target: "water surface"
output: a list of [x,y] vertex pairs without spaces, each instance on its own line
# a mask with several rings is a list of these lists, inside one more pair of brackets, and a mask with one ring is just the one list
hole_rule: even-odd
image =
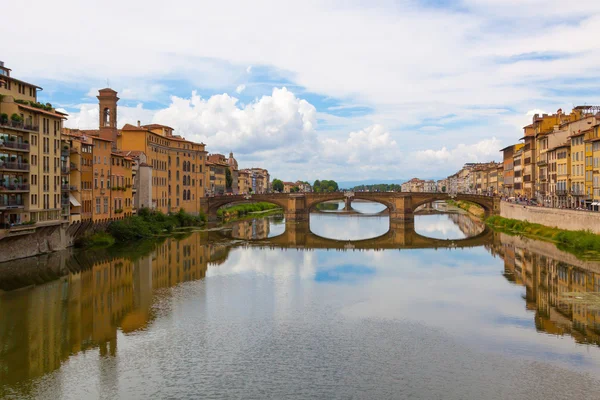
[[[417,215],[414,226],[419,235],[454,239],[445,247],[434,241],[436,248],[376,250],[362,250],[332,250],[309,247],[313,241],[285,235],[286,224],[279,218],[239,222],[220,232],[204,232],[129,248],[57,254],[45,259],[29,259],[0,268],[0,344],[0,398],[51,399],[243,398],[252,399],[310,398],[515,399],[600,399],[600,322],[597,305],[567,302],[564,292],[600,292],[600,265],[557,250],[552,244],[496,234],[481,246],[459,249],[460,238],[476,235],[479,223],[464,215]],[[376,238],[390,230],[387,217],[312,214],[308,230],[294,229],[294,235],[330,235],[332,239]],[[283,239],[295,244],[286,248]]]

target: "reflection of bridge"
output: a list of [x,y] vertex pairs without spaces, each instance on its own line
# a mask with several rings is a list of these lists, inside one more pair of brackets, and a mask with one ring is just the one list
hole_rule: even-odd
[[412,221],[414,217],[414,210],[421,205],[430,203],[434,201],[454,199],[466,201],[478,204],[485,210],[486,214],[495,214],[499,212],[500,199],[497,197],[463,194],[450,195],[446,193],[408,193],[386,192],[338,192],[334,193],[271,194],[224,196],[201,198],[201,209],[211,218],[216,218],[216,213],[219,208],[231,204],[257,202],[269,202],[280,206],[284,210],[286,221],[308,221],[310,211],[318,204],[326,201],[337,200],[342,200],[346,202],[346,209],[350,209],[352,200],[365,200],[379,203],[385,205],[392,221]]
[[[376,249],[413,249],[436,248],[459,248],[476,247],[491,243],[493,236],[492,231],[486,227],[481,233],[475,236],[463,239],[452,240],[429,238],[416,233],[413,222],[391,222],[388,232],[376,238],[349,241],[324,238],[311,232],[308,221],[295,222],[286,222],[285,232],[281,235],[264,239],[247,241],[243,244],[284,248],[325,249],[359,250]],[[218,235],[222,239],[229,239],[223,231],[212,232],[211,239],[217,239]]]

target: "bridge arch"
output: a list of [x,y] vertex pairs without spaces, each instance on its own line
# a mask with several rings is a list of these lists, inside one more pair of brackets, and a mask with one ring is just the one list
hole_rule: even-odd
[[209,198],[207,210],[208,215],[216,215],[217,211],[222,207],[240,204],[251,204],[261,202],[266,202],[280,206],[285,213],[288,208],[288,203],[287,196],[283,195],[275,195],[271,194],[269,195],[253,195],[249,197],[244,195],[221,196]]
[[[346,202],[348,198],[345,193],[337,192],[329,195],[325,195],[313,196],[311,198],[307,199],[306,208],[309,212],[313,212],[318,204],[330,201],[341,201]],[[395,208],[394,204],[390,201],[386,200],[384,196],[369,196],[369,193],[356,192],[350,199],[351,202],[355,200],[362,200],[380,204],[386,207],[386,209],[391,211]]]
[[494,198],[489,196],[461,194],[458,194],[452,197],[448,194],[444,193],[432,193],[430,194],[413,194],[412,199],[412,207],[413,211],[422,205],[437,201],[441,201],[453,199],[457,200],[470,202],[481,206],[484,210],[486,215],[492,214],[494,211]]

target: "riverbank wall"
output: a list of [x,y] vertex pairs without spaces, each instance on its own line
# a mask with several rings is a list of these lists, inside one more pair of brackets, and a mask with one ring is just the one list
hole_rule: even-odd
[[69,225],[63,224],[48,226],[32,226],[22,230],[14,232],[10,235],[3,237],[0,241],[0,263],[20,259],[47,254],[63,250],[73,246],[76,240],[85,234],[92,234],[98,232],[104,231],[108,228],[109,222],[95,223],[88,221]]
[[500,207],[500,217],[525,221],[565,230],[575,231],[582,230],[587,230],[600,235],[600,213],[596,213],[587,211],[581,211],[531,206],[527,206],[510,203],[502,201]]

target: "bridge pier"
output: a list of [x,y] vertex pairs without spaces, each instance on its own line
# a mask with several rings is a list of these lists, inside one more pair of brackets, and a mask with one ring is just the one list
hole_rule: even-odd
[[309,221],[309,210],[306,204],[306,197],[302,194],[290,194],[287,201],[287,207],[284,213],[286,221],[292,222],[305,221]]

